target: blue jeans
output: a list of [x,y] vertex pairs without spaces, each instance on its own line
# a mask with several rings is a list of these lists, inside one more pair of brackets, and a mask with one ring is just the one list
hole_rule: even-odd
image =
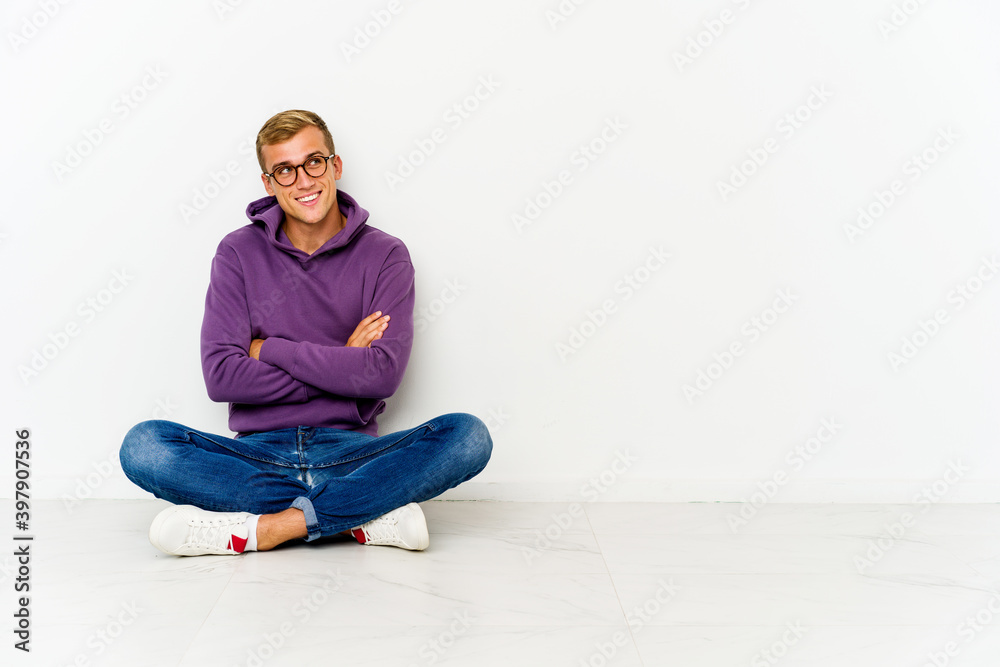
[[378,437],[340,429],[302,427],[250,434],[235,439],[198,431],[169,421],[156,420],[139,423],[126,434],[120,453],[122,467],[129,480],[158,497],[176,504],[191,504],[206,510],[268,514],[298,507],[305,515],[309,541],[351,529],[406,504],[428,500],[469,479],[485,468],[492,450],[492,440],[484,423],[473,415],[452,412],[410,429]]

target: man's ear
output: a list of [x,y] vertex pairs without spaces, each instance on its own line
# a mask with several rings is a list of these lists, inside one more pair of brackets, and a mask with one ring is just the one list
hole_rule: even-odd
[[261,176],[265,189],[268,195],[274,196],[274,192],[271,184],[270,179],[267,175],[262,173]]

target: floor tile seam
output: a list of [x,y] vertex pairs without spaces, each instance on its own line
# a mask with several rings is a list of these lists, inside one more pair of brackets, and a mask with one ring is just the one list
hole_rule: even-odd
[[[560,624],[548,623],[533,624],[517,623],[477,623],[475,627],[491,628],[526,629],[546,628],[550,629],[583,628],[624,628],[628,624],[590,623]],[[867,623],[813,623],[809,627],[820,628],[892,628],[921,627],[954,628],[955,623],[890,623],[874,625]],[[672,622],[668,624],[647,624],[652,627],[716,628],[721,627],[744,628],[786,628],[786,623],[757,623],[753,624],[743,623],[696,623]],[[449,621],[437,625],[431,624],[400,623],[390,624],[395,628],[406,628],[449,627]],[[385,623],[374,623],[367,624],[338,624],[337,628],[371,628],[384,627]],[[51,627],[72,627],[85,625],[81,623],[61,623],[51,625]],[[245,627],[243,622],[233,621],[236,626]]]
[[[598,569],[596,564],[592,566],[583,566],[573,569],[563,567],[558,569],[556,565],[543,568],[530,565],[521,565],[516,569],[490,571],[490,576],[523,579],[535,576],[548,578],[557,577],[567,579],[580,576],[607,576],[610,572],[605,568]],[[350,563],[341,562],[336,565],[344,572],[357,577],[369,576],[388,585],[400,585],[402,582],[393,582],[380,578],[396,571],[404,571],[408,566],[388,562],[384,567],[375,567],[368,563],[363,570],[360,563],[355,570]],[[314,576],[313,572],[291,572],[275,570],[273,575],[259,572],[233,574],[242,578],[237,581],[230,582],[234,585],[240,585],[258,583],[286,583],[292,585],[306,585],[310,582],[294,581],[283,579],[277,582],[276,577],[284,577],[290,574],[303,577]],[[445,574],[456,573],[474,577],[482,576],[482,570],[474,568],[460,569],[460,564],[440,562],[441,569],[432,572]],[[421,569],[418,574],[422,576],[428,573],[428,569]],[[428,577],[425,581],[432,582]]]
[[[447,535],[469,537],[476,537],[489,538],[495,536],[501,531],[511,534],[526,534],[526,528],[519,526],[511,526],[509,527],[478,528],[478,530],[489,530],[493,532],[484,532],[480,534],[468,532],[463,532],[448,530],[437,530],[429,529],[429,535]],[[593,535],[595,531],[589,530],[571,529],[561,531],[560,535],[569,535],[582,536]],[[534,531],[543,531],[543,528],[529,528],[527,534],[533,534]]]
[[593,526],[587,504],[583,504],[583,513],[592,534],[600,555],[605,567],[607,576],[610,582],[620,609],[631,644],[642,666],[645,667],[645,663],[639,650],[634,631],[629,620],[628,614],[625,610],[625,606],[613,576],[605,555],[601,540]]
[[[477,623],[475,628],[501,632],[517,630],[525,631],[541,629],[551,631],[567,631],[577,629],[588,629],[606,631],[615,631],[629,629],[627,623],[615,625],[606,623],[569,623],[559,624],[549,623],[529,624],[491,623]],[[447,629],[452,626],[446,623],[438,625],[425,625],[376,623],[366,624],[339,624],[334,628],[328,628],[321,625],[313,626],[323,631],[330,629],[351,629],[355,630],[370,629],[374,630],[392,628],[394,632],[403,632],[409,629],[422,631],[427,630]],[[473,635],[473,630],[466,630],[465,635]]]
[[[477,623],[474,628],[494,630],[543,630],[559,631],[575,629],[590,629],[619,630],[628,628],[628,624],[590,623],[557,624],[549,623],[529,624],[517,623]],[[852,630],[863,629],[867,630],[874,629],[883,630],[913,628],[927,629],[932,628],[953,630],[956,624],[936,623],[888,623],[884,624],[834,623],[808,623],[802,622],[803,626],[812,629]],[[787,628],[787,622],[760,624],[728,623],[688,623],[678,622],[645,623],[644,628],[681,628],[686,630],[730,628],[735,629],[776,629]],[[374,629],[390,627],[403,632],[407,629],[420,630],[431,628],[450,628],[450,623],[430,624],[376,623],[367,624],[338,624],[335,629]],[[54,629],[91,628],[93,623],[59,623],[46,626]],[[246,629],[247,625],[235,623],[233,627]],[[314,626],[321,631],[327,629],[321,624]],[[185,657],[190,648],[185,650]]]
[[[786,570],[758,571],[709,570],[675,569],[649,569],[645,568],[633,569],[612,568],[609,572],[613,575],[638,576],[668,575],[699,576],[772,576],[801,577],[835,577],[842,578],[846,577],[870,580],[883,580],[888,577],[894,577],[905,576],[909,577],[922,576],[934,577],[953,576],[967,577],[975,575],[986,576],[978,572],[948,573],[930,572],[926,570],[914,571],[890,571],[874,573],[859,573],[854,570],[827,570],[814,572],[806,571],[790,571]],[[921,583],[919,582],[905,582],[909,583]]]
[[[612,575],[639,576],[750,576],[756,577],[763,576],[828,577],[843,577],[876,579],[880,577],[899,576],[948,576],[943,574],[929,573],[925,571],[915,572],[888,572],[877,575],[860,574],[853,570],[847,569],[842,570],[806,571],[772,570],[733,570],[679,569],[675,568],[667,569],[640,569],[634,570],[614,567],[609,570]],[[973,576],[973,573],[967,573],[959,576]]]
[[[865,624],[849,623],[808,623],[802,622],[803,627],[811,629],[836,629],[840,630],[857,629],[877,629],[884,630],[910,628],[930,629],[932,628],[954,630],[956,624],[930,623],[893,623],[879,624],[869,623]],[[787,628],[787,623],[777,623],[757,625],[746,625],[735,623],[721,623],[715,624],[697,623],[671,622],[669,623],[648,623],[643,627],[656,628],[681,628],[685,629],[710,628],[739,628],[743,629],[752,628],[768,629],[775,628]]]
[[221,588],[215,599],[208,608],[201,620],[189,635],[189,639],[177,665],[178,667],[183,664],[194,647],[196,642],[205,629],[205,625],[216,609],[222,596],[228,591],[233,578],[243,567],[243,562],[240,562],[229,575],[225,584]]
[[[801,532],[784,531],[780,532],[762,532],[746,531],[735,534],[721,530],[715,531],[693,532],[675,532],[665,531],[657,532],[654,536],[685,537],[730,537],[736,539],[751,537],[798,537],[805,538],[818,537],[841,538],[871,538],[886,537],[885,529],[876,529],[872,532],[858,533],[833,532],[829,531]],[[950,538],[985,539],[1000,540],[1000,535],[993,533],[971,534],[967,532],[934,532],[912,531],[900,538],[892,537],[893,541],[912,542],[920,542],[920,538]],[[609,529],[595,528],[593,533],[621,537],[634,535],[636,531],[625,529]]]
[[[938,623],[891,623],[874,625],[867,623],[846,624],[842,623],[811,623],[809,628],[833,628],[840,629],[853,628],[857,629],[862,628],[867,629],[875,627],[880,628],[901,628],[916,627],[925,628],[932,627],[953,629],[956,624]],[[716,628],[723,627],[752,629],[757,628],[787,628],[787,622],[759,623],[696,623],[672,622],[667,624],[656,624],[650,623],[648,627],[681,627],[693,629],[698,628]]]
[[[852,569],[815,571],[803,570],[733,570],[677,569],[649,570],[651,569],[633,570],[614,567],[610,569],[610,574],[642,576],[662,576],[666,575],[677,576],[735,576],[739,575],[750,576],[769,576],[830,577],[837,576],[871,580],[884,580],[890,577],[957,577],[959,581],[971,578],[988,576],[976,571],[955,572],[954,570],[938,571],[900,569],[860,574]],[[903,583],[924,583],[922,582],[899,582]]]

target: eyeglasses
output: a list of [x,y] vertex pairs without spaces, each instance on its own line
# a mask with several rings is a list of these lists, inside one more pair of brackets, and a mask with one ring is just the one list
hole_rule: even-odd
[[306,174],[314,178],[322,177],[326,172],[329,160],[336,157],[336,154],[328,156],[311,156],[302,164],[296,166],[286,165],[281,165],[272,172],[263,174],[273,179],[280,185],[286,187],[292,186],[297,180],[299,167],[303,168]]

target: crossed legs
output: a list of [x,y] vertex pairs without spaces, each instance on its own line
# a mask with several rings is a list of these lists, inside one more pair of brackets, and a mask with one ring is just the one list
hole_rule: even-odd
[[[198,431],[167,421],[142,422],[130,431],[123,442],[120,457],[125,474],[140,487],[175,504],[191,506],[212,514],[206,521],[216,520],[215,514],[249,514],[256,517],[256,549],[265,551],[289,540],[304,538],[308,541],[349,530],[362,542],[376,534],[384,536],[401,517],[413,522],[413,511],[390,517],[393,512],[417,503],[434,497],[480,473],[489,459],[493,444],[487,429],[477,417],[462,413],[452,413],[430,420],[415,428],[379,437],[347,431],[303,427],[262,433],[234,439]],[[226,532],[202,527],[200,535]],[[372,530],[357,530],[371,524]]]

